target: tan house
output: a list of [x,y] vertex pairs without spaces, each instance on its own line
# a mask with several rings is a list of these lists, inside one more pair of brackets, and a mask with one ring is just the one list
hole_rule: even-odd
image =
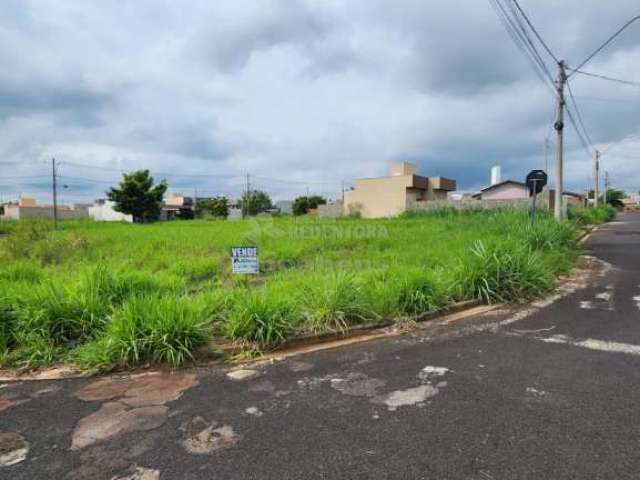
[[[507,201],[511,200],[530,199],[529,189],[525,183],[512,180],[506,180],[487,187],[481,190],[478,194],[474,195],[474,198],[480,200],[503,200]],[[565,191],[564,196],[565,202],[569,205],[585,205],[585,200],[584,196],[573,192]],[[539,197],[541,204],[548,203],[549,208],[553,208],[555,195],[555,189],[546,189]]]
[[[52,219],[54,216],[54,210],[52,205],[38,205],[36,201],[32,198],[26,197],[21,197],[16,204],[10,204],[4,205],[3,214],[1,215],[3,220],[47,219]],[[58,205],[56,209],[57,217],[62,220],[71,219],[84,219],[89,218],[88,209],[87,205],[76,204],[68,206],[62,205]]]
[[345,191],[343,210],[346,215],[358,212],[365,218],[379,218],[395,216],[410,208],[419,208],[424,202],[447,199],[447,193],[456,190],[456,181],[440,177],[424,177],[416,174],[417,167],[408,162],[390,164],[390,176],[373,178],[357,179],[354,189]]

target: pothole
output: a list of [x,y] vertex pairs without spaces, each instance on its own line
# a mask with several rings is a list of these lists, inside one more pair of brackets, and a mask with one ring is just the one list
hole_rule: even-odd
[[233,446],[240,440],[240,436],[234,432],[233,426],[225,425],[218,426],[216,422],[207,422],[201,417],[196,417],[183,425],[181,429],[185,434],[186,438],[182,441],[182,445],[189,454],[200,455],[210,454],[216,451]]

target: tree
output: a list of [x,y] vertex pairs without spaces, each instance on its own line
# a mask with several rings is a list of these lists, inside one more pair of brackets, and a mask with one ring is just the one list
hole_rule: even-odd
[[313,196],[303,196],[297,197],[294,201],[292,206],[292,210],[294,215],[302,215],[307,214],[309,210],[314,209],[318,207],[318,205],[324,205],[327,203],[326,199],[321,196],[315,195]]
[[139,223],[158,220],[161,210],[161,204],[164,194],[167,189],[167,184],[165,180],[156,185],[148,170],[140,170],[127,174],[123,174],[123,178],[117,187],[113,187],[106,193],[109,200],[115,202],[114,210],[126,214],[132,215],[134,222]]
[[204,199],[198,200],[197,207],[198,211],[205,214],[218,218],[227,218],[229,214],[229,206],[228,199],[223,196],[219,196],[211,199]]
[[240,204],[242,210],[245,215],[256,215],[272,208],[272,201],[267,193],[259,190],[249,190],[243,194]]
[[625,192],[615,189],[607,189],[607,195],[606,202],[614,207],[618,208],[624,206],[622,201],[626,196]]

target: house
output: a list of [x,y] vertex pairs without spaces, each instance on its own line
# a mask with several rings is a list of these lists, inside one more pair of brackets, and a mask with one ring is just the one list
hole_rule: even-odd
[[104,199],[97,199],[93,205],[88,208],[89,217],[96,221],[120,221],[132,223],[133,219],[132,215],[124,214],[114,210],[114,202]]
[[329,200],[326,204],[318,205],[317,210],[317,214],[319,218],[329,218],[333,219],[342,216],[344,210],[343,201],[340,199],[336,200]]
[[345,191],[344,198],[343,213],[347,215],[357,213],[366,218],[379,218],[395,216],[411,208],[418,208],[426,202],[439,200],[446,201],[448,192],[456,191],[456,181],[441,177],[428,177],[415,174],[418,168],[410,163],[391,163],[389,176],[383,177],[358,179],[353,189]]
[[484,200],[505,200],[526,199],[530,198],[529,189],[525,183],[512,180],[505,180],[491,185],[480,190],[480,192],[473,196],[474,198]]
[[[527,199],[531,198],[529,189],[525,183],[512,180],[506,180],[491,185],[484,188],[472,197],[478,200],[503,200],[505,201]],[[564,196],[567,205],[585,205],[585,197],[577,193],[565,191]],[[541,205],[548,201],[549,208],[553,208],[555,196],[555,189],[546,189],[540,196]]]
[[[53,219],[54,215],[54,207],[51,205],[38,205],[35,199],[27,197],[21,197],[17,203],[10,204],[6,204],[1,218],[9,220],[38,219]],[[88,209],[87,205],[72,205],[68,206],[58,205],[56,209],[57,217],[62,220],[75,219],[84,219],[89,218]]]
[[178,193],[175,193],[165,199],[161,208],[161,220],[184,219],[192,219],[195,215],[195,202],[193,198],[184,196]]
[[282,214],[286,214],[291,215],[293,212],[293,201],[289,200],[281,200],[276,202],[275,203],[275,208]]

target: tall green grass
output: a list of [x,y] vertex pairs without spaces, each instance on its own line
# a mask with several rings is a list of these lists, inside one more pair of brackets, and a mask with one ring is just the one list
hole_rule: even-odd
[[[21,222],[0,239],[0,364],[39,365],[70,358],[86,368],[107,369],[144,362],[166,362],[174,366],[190,359],[195,348],[209,340],[248,342],[265,349],[299,333],[343,330],[352,325],[384,318],[416,317],[460,300],[480,299],[486,302],[511,301],[543,295],[552,288],[555,276],[568,270],[578,253],[576,221],[557,224],[549,213],[542,212],[533,228],[527,211],[509,210],[495,212],[445,210],[408,212],[400,218],[379,220],[292,218],[260,219],[243,222],[202,220],[141,225],[95,223],[80,221],[61,222],[61,229],[53,233],[46,222]],[[258,245],[262,265],[261,274],[245,279],[231,273],[229,252],[232,245]]]
[[164,363],[177,366],[192,358],[192,352],[207,341],[211,334],[211,326],[210,319],[203,315],[204,307],[201,302],[186,298],[166,298],[154,296],[130,297],[112,316],[103,334],[92,342],[84,345],[75,352],[75,358],[81,366],[104,370],[119,366],[129,366],[148,361]]
[[572,221],[579,225],[597,225],[614,219],[616,215],[616,209],[608,204],[604,204],[597,207],[587,207],[571,206],[568,210],[568,218]]

